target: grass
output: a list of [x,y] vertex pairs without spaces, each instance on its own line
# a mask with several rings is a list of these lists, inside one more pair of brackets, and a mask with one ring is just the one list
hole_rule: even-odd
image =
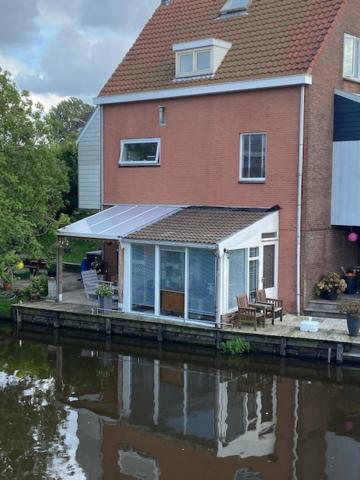
[[101,249],[102,245],[101,241],[93,240],[87,240],[73,239],[75,240],[70,240],[69,247],[65,248],[64,259],[65,262],[76,263],[80,263],[84,256],[86,256],[86,252],[97,250]]

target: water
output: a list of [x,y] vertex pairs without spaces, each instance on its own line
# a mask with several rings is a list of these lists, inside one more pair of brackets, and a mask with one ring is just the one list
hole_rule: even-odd
[[67,479],[226,480],[358,480],[360,476],[360,370],[309,363],[251,356],[238,359],[225,359],[205,354],[161,351],[152,347],[141,348],[123,344],[111,345],[99,342],[23,332],[0,331],[0,479]]

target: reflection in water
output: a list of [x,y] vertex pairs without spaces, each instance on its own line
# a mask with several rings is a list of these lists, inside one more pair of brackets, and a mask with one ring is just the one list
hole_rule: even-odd
[[43,343],[38,339],[28,340],[23,332],[21,341],[3,333],[0,343],[0,479],[77,479],[212,480],[326,480],[357,480],[360,467],[360,413],[357,400],[360,392],[360,374],[354,369],[327,369],[317,365],[295,363],[291,366],[274,359],[250,357],[229,362],[207,357],[197,360],[187,354],[179,355],[150,350],[138,354],[135,348],[116,346],[112,352],[103,350],[97,345],[70,346],[70,341],[56,346]]

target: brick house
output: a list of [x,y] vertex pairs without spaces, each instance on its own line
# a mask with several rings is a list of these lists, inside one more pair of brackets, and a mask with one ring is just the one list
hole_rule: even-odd
[[284,300],[287,311],[300,312],[313,294],[314,283],[326,272],[358,264],[357,245],[348,242],[347,233],[360,225],[360,216],[355,207],[359,195],[356,180],[360,173],[358,165],[360,146],[360,0],[163,0],[135,43],[95,100],[97,109],[79,139],[79,208],[98,208],[103,210],[94,217],[61,230],[58,235],[104,239],[104,256],[109,266],[109,278],[119,280],[119,305],[124,311],[197,320],[220,321],[221,316],[234,310],[236,293],[252,293],[261,286]]

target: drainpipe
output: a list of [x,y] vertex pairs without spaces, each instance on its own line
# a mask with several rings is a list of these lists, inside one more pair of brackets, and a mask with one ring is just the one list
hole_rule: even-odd
[[297,212],[296,255],[296,305],[297,315],[300,315],[301,311],[301,235],[302,213],[302,193],[303,177],[304,155],[304,134],[305,112],[305,86],[302,84],[300,95],[300,115],[299,138],[298,170],[298,181],[297,188],[298,192],[297,197]]
[[221,327],[221,311],[220,307],[221,303],[221,293],[222,289],[221,278],[221,256],[220,249],[219,246],[216,252],[216,304],[215,308],[216,312],[216,327],[219,328]]
[[104,130],[103,125],[103,107],[101,104],[100,109],[100,210],[102,211],[104,208],[104,149],[103,134]]

